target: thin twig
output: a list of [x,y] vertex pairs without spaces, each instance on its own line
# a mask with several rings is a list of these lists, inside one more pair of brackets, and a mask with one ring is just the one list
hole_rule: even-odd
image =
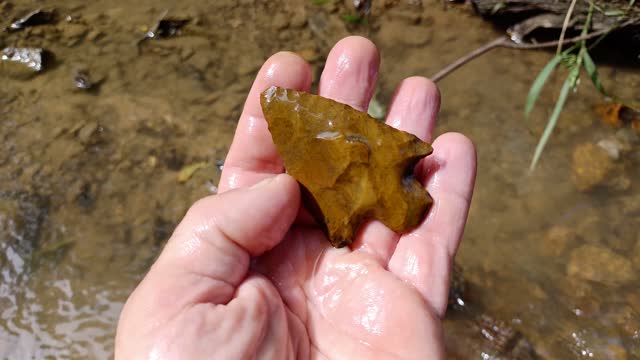
[[557,48],[556,55],[560,55],[566,31],[568,27],[576,2],[576,0],[572,0],[566,15],[564,21],[559,39]]
[[[551,41],[539,43],[525,44],[512,42],[509,37],[502,36],[463,56],[447,66],[431,77],[432,81],[437,82],[445,77],[460,67],[483,54],[495,48],[500,47],[522,50],[538,49],[545,48],[555,47],[560,44],[560,40]],[[594,38],[607,33],[613,30],[623,28],[627,26],[632,25],[638,21],[631,19],[619,25],[596,31],[586,34],[562,40],[562,45],[570,44]]]
[[468,62],[493,49],[497,47],[504,46],[503,42],[510,40],[505,37],[500,37],[478,48],[455,61],[447,66],[431,77],[432,81],[437,82],[443,78],[450,73],[454,71]]

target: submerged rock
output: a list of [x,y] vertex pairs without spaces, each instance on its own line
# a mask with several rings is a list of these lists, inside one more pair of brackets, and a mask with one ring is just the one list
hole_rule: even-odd
[[495,318],[487,314],[483,313],[476,315],[469,313],[464,313],[454,319],[450,318],[446,319],[443,324],[445,328],[445,342],[448,358],[455,359],[462,359],[477,358],[497,360],[531,360],[540,358],[536,350],[525,334],[511,326],[506,322]]
[[180,34],[183,27],[187,25],[191,20],[187,18],[180,18],[164,17],[164,16],[155,24],[154,24],[146,34],[146,38],[166,38],[175,36]]
[[606,183],[609,178],[614,167],[613,161],[607,151],[602,148],[591,143],[584,143],[576,147],[573,154],[573,168],[572,179],[576,187],[581,191],[588,191],[598,186]]
[[3,49],[0,55],[0,61],[11,63],[19,64],[28,68],[32,72],[39,72],[45,69],[45,65],[46,51],[40,48],[18,48],[8,47]]
[[12,32],[16,31],[21,30],[27,27],[47,24],[52,23],[55,19],[55,15],[56,15],[54,10],[46,10],[38,9],[33,11],[14,21],[7,27],[7,31]]
[[572,251],[569,262],[567,266],[567,272],[569,276],[602,283],[609,285],[620,285],[631,282],[634,278],[633,266],[630,260],[614,252],[603,246],[587,244],[579,247]]
[[551,257],[558,257],[562,255],[570,244],[574,242],[577,238],[575,230],[565,226],[557,225],[550,228],[542,238],[542,245],[540,248],[543,255]]
[[633,261],[635,265],[639,268],[640,268],[640,235],[638,235],[638,239],[637,239],[633,254]]
[[272,87],[263,92],[261,99],[262,108],[275,144],[288,172],[302,185],[305,204],[317,221],[322,224],[333,246],[340,247],[351,244],[362,222],[371,218],[377,219],[396,232],[404,232],[416,226],[421,222],[432,203],[432,199],[421,184],[413,178],[413,168],[418,161],[432,152],[432,147],[411,134],[395,129],[348,106],[322,97],[283,88]]

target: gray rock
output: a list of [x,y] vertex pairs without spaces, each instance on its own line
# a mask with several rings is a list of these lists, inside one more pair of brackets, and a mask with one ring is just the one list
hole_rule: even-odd
[[25,70],[30,73],[39,72],[44,70],[44,59],[45,51],[40,48],[15,48],[9,47],[2,50],[0,54],[0,62],[7,64],[15,64],[25,71]]
[[607,138],[599,141],[597,144],[599,147],[606,151],[609,156],[614,160],[619,160],[620,156],[622,144],[614,138]]

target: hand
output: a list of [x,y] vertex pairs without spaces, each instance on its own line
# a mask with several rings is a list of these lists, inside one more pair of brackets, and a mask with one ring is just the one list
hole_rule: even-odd
[[[333,249],[320,230],[299,220],[300,196],[297,182],[286,174],[274,146],[259,104],[259,94],[271,84],[310,92],[311,78],[309,65],[295,54],[283,52],[273,55],[261,69],[247,99],[222,175],[219,194],[200,200],[189,211],[144,279],[126,303],[119,322],[116,343],[116,359],[280,358],[396,358],[435,359],[444,357],[441,323],[447,304],[449,273],[465,224],[475,178],[475,151],[470,141],[461,134],[443,134],[433,142],[434,152],[416,167],[416,173],[436,201],[426,219],[417,229],[399,236],[375,220],[365,224],[351,248]],[[379,60],[377,48],[365,38],[349,37],[336,44],[329,55],[319,85],[319,94],[366,111],[376,82]],[[430,142],[439,107],[439,94],[434,84],[425,78],[413,77],[400,83],[390,106],[387,123]]]

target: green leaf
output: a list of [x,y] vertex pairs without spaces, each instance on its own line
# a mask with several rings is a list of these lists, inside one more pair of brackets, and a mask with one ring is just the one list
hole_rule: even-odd
[[360,23],[363,19],[360,15],[348,14],[346,14],[342,16],[342,18],[343,20],[348,23],[356,24]]
[[592,59],[587,51],[583,51],[583,61],[584,67],[591,80],[593,84],[600,93],[606,96],[607,95],[605,91],[599,78],[596,66]]
[[333,0],[312,0],[312,3],[315,5],[322,5],[330,2]]
[[605,16],[623,16],[627,13],[625,11],[621,10],[606,10],[604,13]]
[[566,102],[569,93],[572,87],[572,79],[579,73],[579,69],[575,67],[571,72],[563,84],[558,98],[552,113],[548,121],[544,131],[536,147],[532,161],[530,165],[530,173],[534,170],[549,139],[557,123],[560,114]]
[[530,114],[537,100],[544,85],[548,79],[550,75],[564,57],[562,55],[558,55],[551,59],[539,74],[532,85],[530,89],[525,107],[525,120],[528,120]]

